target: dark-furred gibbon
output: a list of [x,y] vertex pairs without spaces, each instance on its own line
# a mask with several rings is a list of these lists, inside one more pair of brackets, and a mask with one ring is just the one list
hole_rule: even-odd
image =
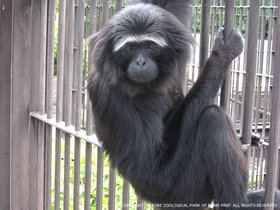
[[[186,25],[189,20],[188,8],[190,2],[186,0],[154,0],[135,4],[127,7],[112,17],[101,30],[90,39],[89,45],[92,56],[93,71],[88,80],[88,89],[95,119],[97,135],[110,159],[112,166],[116,168],[122,176],[129,180],[138,195],[148,202],[159,204],[163,209],[204,209],[213,201],[217,204],[221,204],[219,209],[234,209],[238,205],[244,209],[257,209],[257,204],[263,203],[263,191],[255,191],[247,194],[248,172],[246,161],[239,141],[229,118],[221,109],[214,104],[214,100],[230,63],[243,51],[243,40],[241,35],[235,28],[231,33],[228,42],[224,44],[224,33],[222,28],[218,33],[210,56],[206,62],[196,82],[189,92],[184,97],[185,76],[186,66],[192,51],[194,40]],[[280,196],[276,195],[276,203],[280,204]]]

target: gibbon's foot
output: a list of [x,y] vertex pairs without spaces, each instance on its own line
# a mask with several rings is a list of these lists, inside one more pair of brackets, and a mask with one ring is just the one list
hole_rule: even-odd
[[[263,138],[262,140],[260,134],[256,133],[252,133],[251,140],[252,141],[248,144],[243,144],[242,147],[242,151],[245,152],[249,150],[249,147],[253,146],[257,147],[261,146],[264,142]],[[240,137],[239,140],[242,141],[243,137]]]
[[231,32],[228,39],[227,43],[224,43],[224,39],[225,37],[224,32],[224,28],[220,28],[220,29],[217,34],[217,35],[213,49],[213,53],[221,57],[230,62],[238,56],[240,55],[243,50],[243,40],[242,35],[239,31],[238,29],[234,28]]
[[217,34],[213,48],[213,51],[222,51],[224,48],[224,29],[225,28],[221,27],[218,32]]
[[240,55],[243,50],[243,39],[242,35],[238,29],[234,28],[231,32],[229,39],[225,46],[232,55],[233,56],[232,59],[233,59]]

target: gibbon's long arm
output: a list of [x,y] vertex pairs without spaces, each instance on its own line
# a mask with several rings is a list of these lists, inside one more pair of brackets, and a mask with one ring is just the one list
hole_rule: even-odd
[[[223,29],[220,29],[216,38],[215,43],[209,58],[208,58],[203,67],[201,73],[198,78],[194,85],[190,90],[181,103],[173,112],[170,117],[167,121],[167,133],[174,126],[174,122],[181,121],[183,125],[189,122],[193,122],[187,126],[181,128],[185,131],[180,133],[180,134],[185,136],[185,138],[192,133],[197,125],[197,122],[200,115],[205,108],[213,104],[218,91],[220,86],[224,79],[228,67],[234,58],[238,56],[242,52],[243,48],[243,42],[241,34],[235,28],[231,33],[229,41],[225,46],[224,43],[224,34]],[[182,129],[180,128],[174,128],[175,130]],[[196,110],[195,112],[192,110]]]

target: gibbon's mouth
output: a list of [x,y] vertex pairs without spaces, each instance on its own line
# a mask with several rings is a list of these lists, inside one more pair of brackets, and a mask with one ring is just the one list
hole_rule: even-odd
[[158,75],[157,71],[152,71],[140,70],[136,70],[134,71],[128,72],[128,77],[133,81],[139,83],[146,83],[151,81],[157,77]]

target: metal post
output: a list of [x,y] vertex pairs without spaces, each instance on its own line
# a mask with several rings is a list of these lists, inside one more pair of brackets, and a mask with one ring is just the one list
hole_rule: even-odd
[[211,1],[209,0],[203,0],[202,3],[201,22],[200,41],[199,60],[199,70],[200,72],[208,56],[209,48],[209,31],[210,9],[210,5]]
[[0,131],[1,135],[0,140],[0,163],[2,170],[0,170],[0,200],[1,208],[6,209],[11,209],[10,206],[10,156],[10,114],[11,110],[10,105],[11,89],[10,91],[11,79],[11,42],[12,20],[12,1],[8,0],[0,2],[0,32],[0,56],[1,60],[0,71],[0,98],[1,96],[0,105]]
[[[75,45],[74,58],[74,68],[75,76],[74,81],[76,85],[76,110],[74,110],[76,119],[75,120],[75,130],[80,132],[81,128],[81,124],[82,92],[82,86],[83,64],[83,51],[84,29],[84,15],[85,9],[84,0],[79,0],[77,6],[76,4],[75,24],[74,47]],[[75,158],[74,167],[74,192],[73,209],[79,209],[80,185],[80,155],[81,139],[76,137],[75,138],[75,149],[74,160]]]
[[[230,97],[231,77],[231,73],[230,71],[232,66],[230,65],[228,68],[228,70],[226,76],[222,85],[221,92],[221,100],[220,105],[224,107],[224,110],[228,113],[229,113]],[[234,24],[234,0],[228,0],[226,1],[225,20],[225,43],[227,43],[229,36],[233,28]]]
[[116,0],[115,4],[115,8],[116,12],[120,11],[122,8],[123,4],[122,0]]
[[11,91],[10,106],[11,110],[10,119],[10,178],[10,209],[30,209],[29,204],[29,184],[30,180],[29,171],[29,122],[30,88],[31,62],[31,34],[32,29],[31,4],[31,0],[12,0],[12,23],[11,56],[11,69],[9,69],[11,76]]
[[[54,63],[54,49],[55,27],[55,1],[49,1],[48,4],[48,41],[47,56],[46,85],[46,111],[48,119],[52,119],[53,96],[53,85]],[[45,186],[44,205],[44,209],[51,210],[51,188],[52,154],[52,126],[46,124],[46,128],[45,147]]]
[[[43,113],[45,109],[45,87],[46,57],[46,47],[47,25],[47,0],[33,0],[32,3],[32,53],[31,62],[32,66],[31,71],[30,88],[31,86],[30,107],[30,111],[37,111]],[[45,138],[44,134],[45,128],[44,123],[43,123],[31,118],[30,121],[30,145],[29,150],[30,163],[33,167],[29,167],[29,175],[32,182],[30,182],[30,209],[44,209],[44,152],[45,146],[44,142]]]
[[[91,167],[92,149],[92,145],[88,143],[86,145],[86,159],[85,180],[85,201],[84,199],[85,210],[89,210],[90,208],[91,185]],[[96,1],[94,0],[90,0],[89,4],[90,6],[90,12],[89,10],[90,16],[90,34],[92,34],[96,32],[96,20],[97,14]],[[93,128],[92,130],[93,125],[92,112],[91,102],[90,102],[88,94],[87,95],[87,102],[86,129],[86,134],[90,136],[93,132]],[[88,75],[91,72],[93,67],[90,61],[91,56],[89,51],[88,71]]]
[[[278,69],[280,65],[280,9],[280,1],[278,0],[277,3],[278,9],[276,9],[277,13],[276,15],[277,19],[275,21],[275,29],[276,29],[274,33],[276,33],[274,37],[275,39],[275,49],[274,47],[275,52],[273,60],[274,76],[273,86],[272,95],[273,93],[272,102],[271,118],[270,129],[270,139],[268,148],[267,173],[266,184],[265,197],[264,204],[274,204],[274,197],[278,171],[277,170],[278,150],[280,131],[280,110],[279,106],[280,102],[280,72]],[[265,208],[265,210],[272,210],[274,209],[273,205]]]
[[109,1],[107,0],[103,0],[102,3],[102,10],[103,16],[101,17],[103,17],[102,21],[102,25],[103,25],[108,21],[109,17]]
[[[66,51],[68,53],[67,47],[72,43],[65,44],[65,36],[66,34],[70,36],[73,33],[69,33],[65,31],[66,6],[66,2],[69,7],[67,10],[67,14],[71,17],[69,17],[69,28],[73,22],[70,22],[72,16],[70,16],[73,12],[74,5],[72,1],[68,1],[60,0],[59,3],[59,27],[58,36],[57,59],[57,86],[56,109],[56,122],[61,122],[63,114],[63,91],[64,79],[65,59],[64,59]],[[61,163],[61,138],[62,134],[61,130],[57,129],[56,128],[55,159],[55,202],[54,209],[56,210],[60,209],[60,189],[61,169],[60,171]],[[67,176],[67,163],[66,165],[64,177],[64,207],[66,210],[65,203],[67,200],[68,196],[67,185],[68,181]],[[67,162],[67,155],[65,155],[65,162]],[[65,146],[65,152],[67,152],[67,146]]]
[[130,185],[128,181],[125,178],[123,181],[123,186],[122,201],[122,205],[123,205],[122,209],[125,210],[129,210],[129,193],[130,195],[129,189]]
[[[252,127],[253,105],[255,90],[256,67],[257,55],[258,30],[259,19],[259,15],[260,1],[250,1],[249,19],[248,24],[248,37],[249,35],[247,50],[247,55],[246,70],[245,89],[244,96],[245,94],[244,107],[243,125],[242,134],[243,138],[242,139],[242,143],[245,144],[251,143],[250,142],[252,131]],[[248,159],[248,150],[245,154]]]

